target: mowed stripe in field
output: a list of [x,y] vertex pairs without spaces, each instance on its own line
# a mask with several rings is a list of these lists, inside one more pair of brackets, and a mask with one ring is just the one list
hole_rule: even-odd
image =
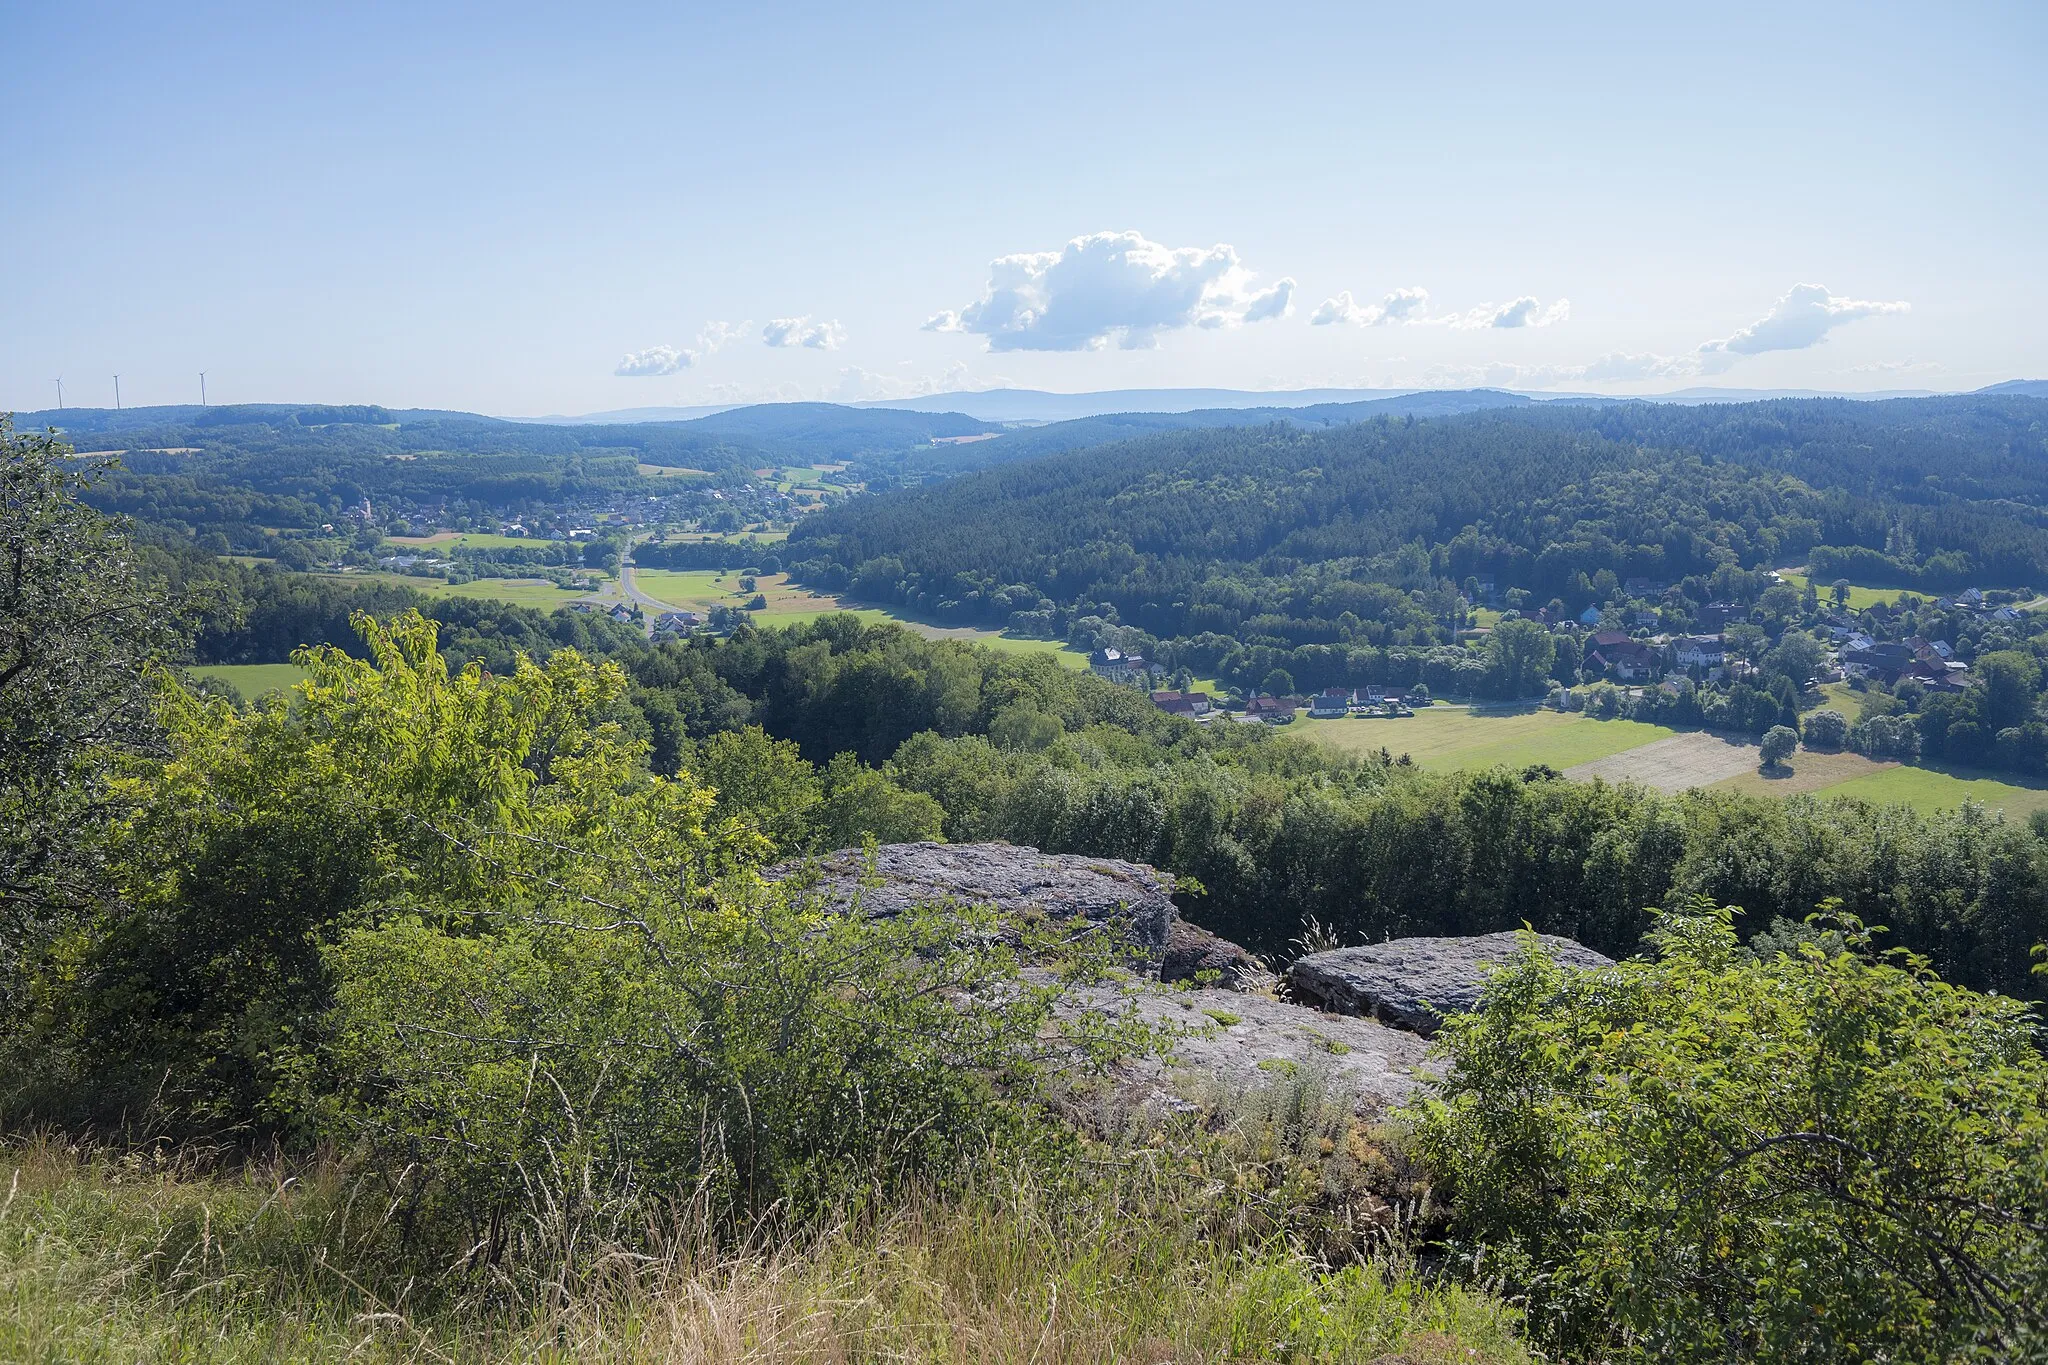
[[1567,769],[1565,775],[1575,780],[1599,779],[1612,783],[1628,781],[1668,793],[1709,785],[1756,770],[1760,759],[1757,745],[1699,732],[1674,735]]

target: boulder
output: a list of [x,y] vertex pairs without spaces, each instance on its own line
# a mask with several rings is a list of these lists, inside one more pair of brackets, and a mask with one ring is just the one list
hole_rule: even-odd
[[1217,972],[1216,985],[1229,989],[1270,986],[1272,978],[1258,959],[1243,947],[1176,917],[1171,924],[1166,942],[1159,959],[1157,975],[1162,982],[1194,981],[1201,972]]
[[1033,909],[1058,918],[1080,918],[1099,923],[1120,917],[1127,921],[1134,946],[1156,953],[1167,946],[1174,915],[1172,876],[1142,865],[1107,858],[1046,854],[1028,847],[992,843],[946,844],[924,842],[881,846],[877,851],[873,886],[861,886],[868,873],[861,849],[839,850],[816,861],[782,863],[765,873],[771,879],[798,877],[814,866],[819,877],[815,888],[834,904],[850,908],[857,895],[861,909],[870,916],[887,917],[915,905],[946,901],[991,906],[1008,913]]
[[[1488,965],[1504,964],[1520,954],[1523,935],[1514,931],[1467,937],[1414,937],[1311,954],[1296,960],[1287,970],[1286,981],[1296,998],[1332,1011],[1373,1018],[1427,1036],[1435,1032],[1444,1015],[1472,1010],[1478,1003]],[[1536,935],[1536,941],[1549,958],[1569,968],[1611,967],[1613,960],[1574,941],[1551,935]]]

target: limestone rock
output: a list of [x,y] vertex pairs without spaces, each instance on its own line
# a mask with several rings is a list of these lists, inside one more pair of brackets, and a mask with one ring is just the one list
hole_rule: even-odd
[[[1005,913],[1034,909],[1058,918],[1076,917],[1096,922],[1125,918],[1136,947],[1156,951],[1166,947],[1174,916],[1172,876],[1142,865],[1111,859],[1072,855],[1049,855],[1028,847],[999,844],[944,844],[926,842],[880,846],[874,871],[880,885],[864,887],[859,884],[866,872],[861,849],[840,850],[819,860],[817,889],[836,905],[851,906],[857,894],[864,913],[887,918],[915,905],[949,900],[964,904],[991,904]],[[771,880],[800,875],[806,864],[792,861],[768,870]]]
[[[1339,1013],[1369,1017],[1428,1036],[1434,1033],[1444,1015],[1476,1008],[1488,966],[1508,963],[1521,952],[1521,935],[1512,931],[1469,937],[1414,937],[1311,954],[1296,960],[1287,970],[1287,981],[1296,998]],[[1539,947],[1556,962],[1569,967],[1594,968],[1614,965],[1612,960],[1567,938],[1538,934]]]
[[1199,973],[1212,970],[1218,973],[1216,984],[1224,989],[1240,989],[1270,985],[1272,978],[1255,956],[1241,946],[1177,917],[1171,924],[1164,948],[1160,955],[1157,976],[1163,982],[1194,981]]
[[1421,1038],[1365,1018],[1331,1015],[1261,994],[1215,989],[1178,989],[1138,981],[1069,987],[1058,1008],[1063,1015],[1085,1010],[1116,1014],[1133,1008],[1145,1022],[1188,1030],[1175,1041],[1171,1061],[1147,1060],[1123,1065],[1124,1102],[1177,1102],[1209,1084],[1236,1091],[1311,1071],[1325,1072],[1333,1085],[1354,1093],[1360,1112],[1375,1113],[1407,1101],[1422,1081],[1427,1043]]

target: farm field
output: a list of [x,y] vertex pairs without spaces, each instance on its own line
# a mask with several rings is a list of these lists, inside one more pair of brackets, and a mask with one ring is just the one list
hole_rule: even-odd
[[1966,801],[1976,801],[1988,808],[2003,810],[2010,819],[2025,819],[2048,808],[2048,788],[2021,786],[2000,777],[1978,776],[1968,770],[1950,771],[1907,765],[1889,765],[1880,770],[1825,789],[1821,795],[1855,797],[1871,802],[1904,804],[1925,812],[1957,806]]
[[2019,820],[2048,809],[2048,782],[2034,787],[1975,770],[1946,770],[1872,760],[1852,752],[1797,751],[1779,774],[1760,773],[1758,746],[1750,740],[1621,720],[1605,721],[1543,709],[1438,705],[1403,719],[1296,720],[1293,730],[1348,752],[1404,752],[1424,767],[1451,772],[1498,765],[1516,769],[1543,762],[1575,780],[1633,781],[1668,793],[1702,786],[1760,795],[1845,796],[1933,811],[1974,801]]
[[[1004,652],[1053,654],[1065,667],[1086,668],[1086,656],[1057,641],[1021,638],[972,627],[938,625],[918,620],[898,611],[819,594],[789,582],[785,574],[756,576],[756,590],[767,599],[767,608],[750,614],[758,625],[766,627],[805,624],[830,614],[851,614],[872,622],[893,621],[929,638],[965,640]],[[633,584],[646,595],[676,608],[706,610],[715,605],[740,607],[753,595],[740,589],[738,571],[636,569]]]
[[231,685],[245,700],[253,700],[270,692],[291,687],[305,678],[305,671],[291,663],[268,664],[198,665],[186,670],[196,677],[210,679]]
[[561,588],[544,578],[482,578],[459,584],[451,584],[441,579],[382,573],[349,574],[353,580],[383,582],[409,587],[428,597],[458,597],[505,602],[514,605],[550,610],[579,601],[595,600],[609,603],[620,599],[615,582],[608,582],[604,588],[594,593]]
[[409,548],[531,548],[550,544],[547,540],[530,537],[511,537],[493,533],[441,531],[425,537],[388,537],[388,543]]
[[639,463],[636,467],[638,473],[645,477],[710,478],[714,476],[708,471],[686,467],[676,467]]
[[1750,764],[1744,771],[1714,785],[1753,794],[1786,796],[1824,792],[1832,793],[1844,784],[1875,776],[1899,767],[1896,762],[1875,760],[1848,750],[1834,752],[1799,749],[1779,771],[1767,775],[1757,769],[1760,758],[1755,745],[1745,744]]
[[1746,774],[1753,775],[1760,761],[1759,747],[1748,740],[1695,731],[1680,733],[1570,768],[1565,775],[1575,780],[1603,780],[1611,783],[1632,782],[1668,793],[1720,783]]
[[1405,753],[1424,767],[1455,770],[1501,765],[1520,767],[1541,763],[1563,770],[1675,734],[1664,727],[1631,721],[1602,721],[1540,708],[1437,706],[1418,711],[1412,718],[1299,719],[1296,723],[1311,737],[1349,752],[1374,752],[1383,747],[1397,755]]
[[[1875,588],[1851,584],[1849,591],[1848,606],[1854,610],[1863,610],[1881,603],[1889,603],[1913,590],[1893,588]],[[1802,570],[1779,570],[1780,576],[1785,583],[1803,591],[1809,580]],[[1831,601],[1831,582],[1815,585],[1824,602]]]

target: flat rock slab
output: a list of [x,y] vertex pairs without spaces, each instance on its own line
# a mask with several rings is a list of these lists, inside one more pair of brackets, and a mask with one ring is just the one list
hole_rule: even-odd
[[[1287,981],[1297,998],[1333,1011],[1376,1019],[1427,1036],[1435,1032],[1444,1015],[1472,1010],[1477,1006],[1488,967],[1509,963],[1522,952],[1524,935],[1516,931],[1468,937],[1412,937],[1306,955],[1289,966]],[[1614,965],[1612,959],[1561,936],[1536,935],[1541,950],[1562,966],[1596,968]]]
[[1426,1078],[1423,1066],[1428,1044],[1421,1038],[1365,1018],[1329,1014],[1264,995],[1221,989],[1178,989],[1142,982],[1071,986],[1057,1008],[1065,1016],[1084,1010],[1117,1015],[1131,1008],[1146,1022],[1187,1031],[1175,1042],[1172,1057],[1123,1064],[1122,1080],[1136,1099],[1171,1103],[1187,1100],[1190,1081],[1198,1090],[1205,1081],[1236,1091],[1312,1070],[1328,1075],[1332,1084],[1354,1093],[1360,1113],[1373,1114],[1407,1101]]
[[[1004,912],[1035,910],[1056,918],[1078,917],[1098,923],[1120,918],[1127,920],[1134,943],[1154,951],[1165,947],[1174,917],[1171,876],[1142,865],[1106,858],[1045,854],[1033,848],[1003,844],[944,844],[925,842],[880,846],[873,873],[878,885],[861,885],[869,873],[861,849],[840,850],[817,861],[818,890],[843,909],[857,903],[869,916],[888,917],[914,906],[949,901],[962,904],[991,905]],[[807,864],[793,861],[769,869],[765,875],[777,880],[804,874]]]

